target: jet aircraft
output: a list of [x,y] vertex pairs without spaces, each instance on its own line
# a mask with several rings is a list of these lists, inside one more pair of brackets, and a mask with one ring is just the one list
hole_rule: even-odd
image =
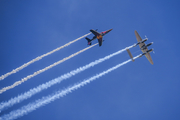
[[[147,38],[146,38],[142,40],[142,39],[136,30],[135,31],[135,35],[138,42],[138,43],[135,44],[134,47],[138,45],[139,45],[140,48],[143,53],[143,54],[140,55],[141,58],[144,54],[145,55],[149,62],[153,65],[154,64],[150,55],[150,51],[151,52],[154,50],[152,49],[148,50],[148,48],[146,48],[154,43],[152,42],[146,45],[145,42],[149,39]],[[127,49],[127,51],[129,55],[132,60],[133,61],[134,61],[133,57],[129,49]]]
[[93,44],[90,42],[96,39],[98,39],[99,45],[100,47],[102,45],[103,39],[104,34],[105,35],[113,29],[106,30],[108,31],[100,32],[102,33],[97,32],[97,30],[90,29],[92,30],[90,30],[95,36],[91,39],[90,39],[86,37],[87,42],[88,40],[88,45],[89,45]]

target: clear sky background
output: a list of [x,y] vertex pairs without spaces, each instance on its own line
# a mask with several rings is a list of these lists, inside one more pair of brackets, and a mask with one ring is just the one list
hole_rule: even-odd
[[[12,89],[0,94],[0,102],[5,101],[41,84],[60,76],[61,75],[93,61],[120,50],[137,42],[135,37],[134,30],[138,31],[142,38],[146,35],[149,39],[146,43],[151,42],[155,43],[149,48],[154,48],[156,54],[150,53],[155,65],[151,65],[145,57],[139,58],[102,77],[83,87],[71,93],[66,96],[48,104],[18,119],[23,120],[30,120],[35,119],[50,120],[48,119],[58,120],[62,119],[67,120],[132,120],[180,120],[180,78],[179,74],[180,70],[179,55],[180,50],[179,47],[180,15],[179,0],[173,0],[118,0],[0,0],[0,76],[39,56],[65,44],[83,35],[89,33],[89,29],[98,29],[99,32],[113,28],[113,30],[104,37],[105,41],[101,47],[97,46],[43,73]],[[7,114],[11,111],[19,108],[29,103],[67,87],[90,77],[120,63],[130,59],[126,51],[77,75],[38,94],[29,99],[22,102],[0,113],[0,116]],[[80,50],[87,47],[87,41],[84,39],[81,40],[53,54],[46,57],[39,61],[34,63],[21,71],[8,77],[0,82],[0,88],[10,85],[24,77]],[[131,49],[133,56],[140,54],[141,52],[138,46]],[[92,38],[92,34],[87,37]],[[91,42],[94,44],[98,40]]]

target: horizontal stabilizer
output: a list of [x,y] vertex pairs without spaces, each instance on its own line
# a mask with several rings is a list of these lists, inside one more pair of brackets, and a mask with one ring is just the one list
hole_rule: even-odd
[[135,61],[133,58],[133,57],[129,49],[126,49],[129,55],[133,62]]
[[86,37],[85,39],[88,41],[88,45],[91,45],[91,42],[92,40]]

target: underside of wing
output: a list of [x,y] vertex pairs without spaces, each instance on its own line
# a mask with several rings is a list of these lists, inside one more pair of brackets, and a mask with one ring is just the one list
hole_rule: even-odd
[[150,53],[146,53],[145,55],[149,62],[153,65],[153,63],[152,59],[150,55]]
[[138,42],[141,42],[142,40],[142,39],[136,30],[135,31],[135,35]]
[[[142,40],[142,39],[136,30],[135,31],[135,35],[138,42],[141,42]],[[145,46],[145,43],[140,43],[139,45],[140,49],[144,44]]]
[[101,46],[103,41],[102,42],[102,38],[100,38],[99,40],[98,38],[99,46]]
[[100,33],[92,29],[90,31],[96,36],[100,35]]

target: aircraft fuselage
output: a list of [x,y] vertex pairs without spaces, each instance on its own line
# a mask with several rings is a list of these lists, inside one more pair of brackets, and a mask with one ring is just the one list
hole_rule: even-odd
[[145,43],[141,48],[141,50],[143,50],[148,49],[146,48],[154,43],[152,42],[146,45]]

